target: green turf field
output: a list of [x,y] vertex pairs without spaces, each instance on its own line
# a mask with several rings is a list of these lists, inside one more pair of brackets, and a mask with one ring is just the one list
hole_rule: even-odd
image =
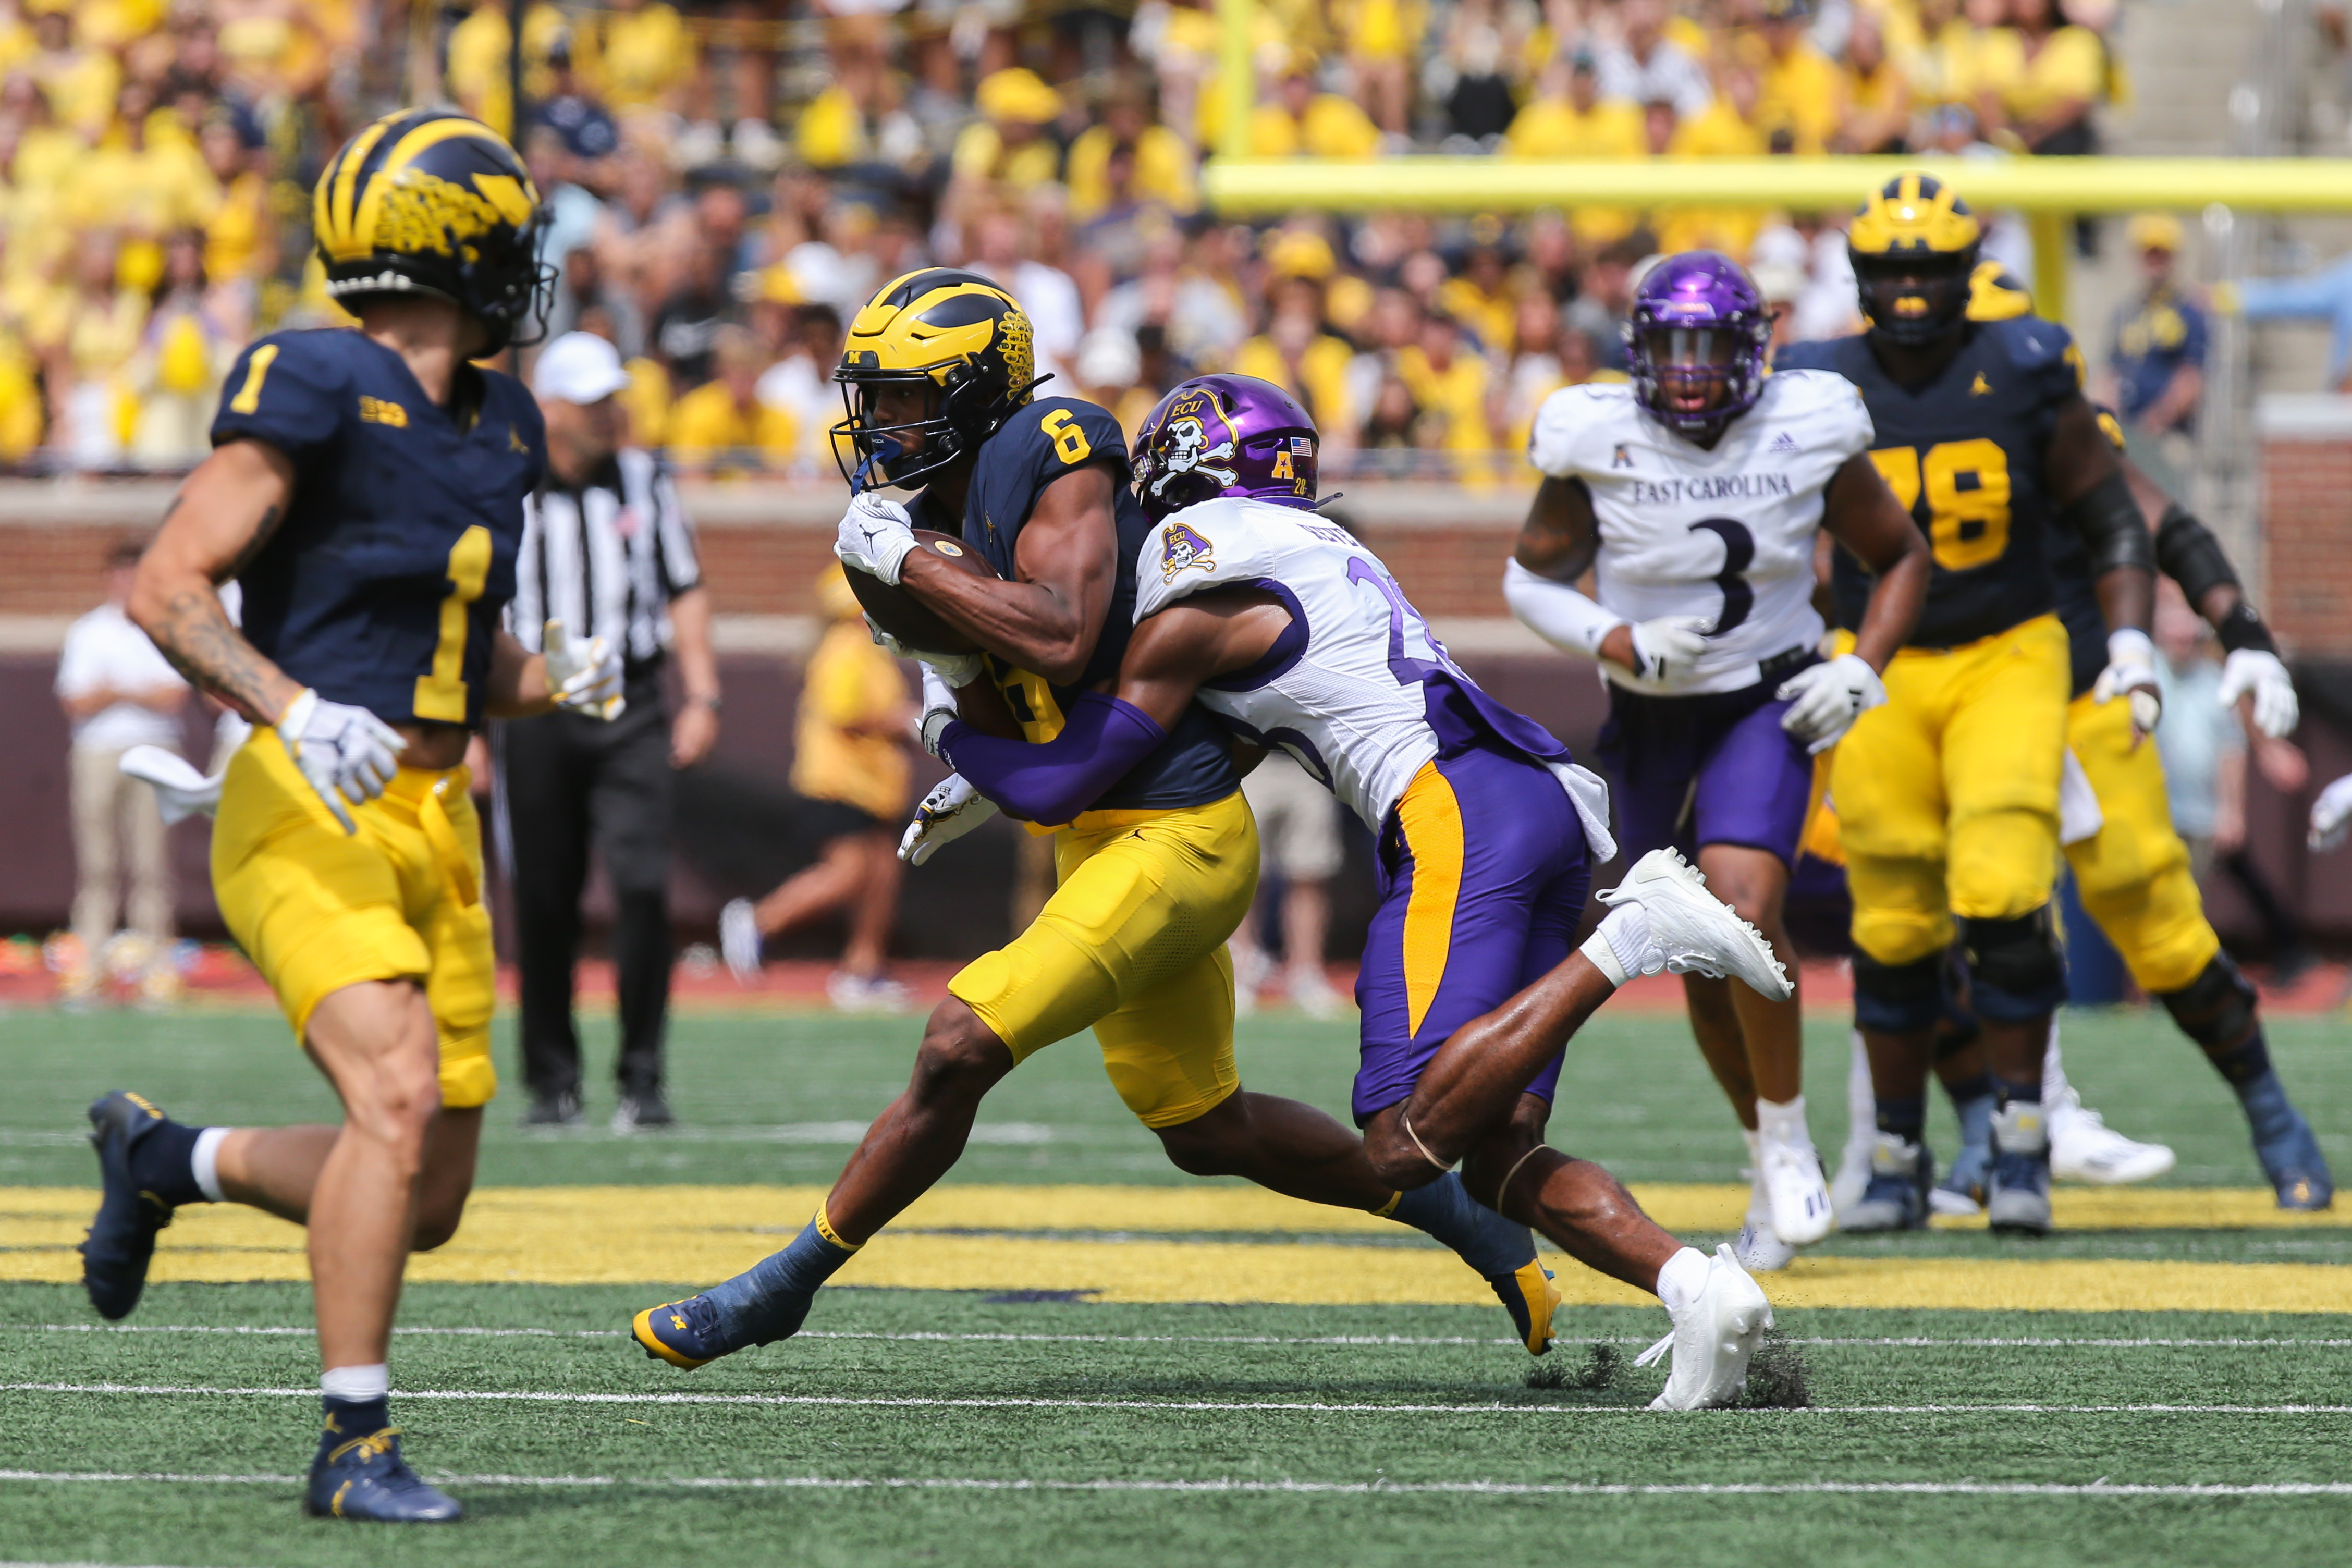
[[[1775,1392],[1808,1406],[1660,1417],[1641,1412],[1660,1377],[1629,1362],[1665,1325],[1663,1311],[1585,1307],[1568,1311],[1552,1387],[1533,1387],[1496,1310],[1448,1306],[1114,1305],[999,1291],[841,1289],[824,1296],[803,1337],[685,1376],[644,1362],[615,1332],[628,1312],[695,1279],[633,1285],[416,1285],[406,1297],[394,1370],[412,1458],[462,1496],[471,1518],[454,1531],[396,1535],[299,1521],[289,1479],[307,1462],[315,1370],[299,1284],[156,1284],[127,1331],[99,1331],[77,1288],[17,1280],[0,1300],[0,1562],[168,1564],[745,1563],[1490,1563],[1502,1555],[1614,1563],[2336,1562],[2352,1558],[2352,1318],[2314,1313],[1783,1310]],[[907,1068],[915,1026],[806,1016],[681,1017],[676,1027],[674,1102],[688,1125],[674,1135],[524,1134],[495,1106],[481,1173],[484,1186],[824,1182]],[[0,1016],[15,1089],[0,1103],[0,1187],[87,1186],[93,1167],[75,1131],[81,1105],[104,1087],[136,1086],[189,1120],[281,1120],[326,1115],[331,1103],[270,1016]],[[1645,1183],[1736,1181],[1741,1147],[1678,1022],[1623,1014],[1600,1021],[1572,1049],[1553,1141]],[[2227,1092],[2159,1016],[2069,1016],[2069,1068],[2116,1125],[2179,1150],[2174,1185],[2248,1187],[2260,1179]],[[1083,1041],[1036,1058],[992,1100],[961,1180],[1042,1185],[1181,1182],[1119,1108]],[[2090,1230],[2032,1245],[1967,1231],[1824,1244],[1828,1256],[2312,1266],[2352,1265],[2352,1231],[2327,1227]],[[2273,1024],[2273,1050],[2342,1172],[2352,1164],[2352,1026],[2332,1019]],[[1251,1085],[1342,1108],[1353,1055],[1348,1029],[1278,1018],[1246,1024],[1241,1059]],[[1832,1150],[1843,1130],[1842,1026],[1814,1037],[1815,1136]],[[1318,1258],[1416,1238],[1344,1235]]]

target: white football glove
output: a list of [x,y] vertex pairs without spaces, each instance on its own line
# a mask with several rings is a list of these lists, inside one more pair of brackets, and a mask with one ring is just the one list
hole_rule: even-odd
[[1631,631],[1635,660],[1635,674],[1645,680],[1671,686],[1686,678],[1706,647],[1706,635],[1714,623],[1705,616],[1670,616],[1632,625]]
[[873,575],[887,584],[898,584],[904,559],[915,548],[910,514],[904,505],[869,491],[855,497],[838,526],[835,554],[847,568]]
[[998,814],[998,807],[959,774],[950,774],[923,798],[903,836],[898,853],[900,859],[920,867],[941,847],[972,831]]
[[1781,720],[1782,730],[1807,744],[1809,752],[1816,755],[1834,746],[1864,711],[1887,702],[1887,694],[1878,673],[1857,655],[1850,652],[1826,662],[1806,668],[1780,685],[1776,693],[1777,699],[1793,702]]
[[380,795],[397,770],[396,755],[408,743],[396,731],[365,709],[322,700],[314,689],[306,688],[287,709],[276,728],[288,753],[348,835],[356,835],[356,826],[343,802],[355,805]]
[[620,648],[602,637],[581,638],[568,634],[560,619],[545,623],[542,642],[548,680],[559,707],[607,721],[617,720],[625,710],[623,657]]
[[867,616],[864,617],[873,642],[897,658],[917,661],[929,668],[937,670],[951,687],[965,686],[981,678],[985,668],[982,655],[976,652],[952,654],[913,647],[883,629]]
[[2233,708],[2241,697],[2252,692],[2254,727],[2269,739],[2284,739],[2294,731],[2299,721],[2299,701],[2289,672],[2274,654],[2261,649],[2242,648],[2228,653],[2218,697],[2224,706]]
[[2137,744],[2138,738],[2154,733],[2160,719],[2162,700],[2154,668],[2155,652],[2151,638],[2144,632],[2129,628],[2111,633],[2108,638],[2109,661],[2094,686],[2095,701],[2102,704],[2122,696],[2128,700]]
[[918,737],[925,751],[936,757],[940,756],[940,737],[946,726],[960,716],[955,689],[957,683],[947,678],[932,665],[927,662],[921,665],[923,708],[918,724]]
[[2308,842],[2314,851],[2330,850],[2343,843],[2348,831],[2352,831],[2352,775],[2345,775],[2329,784],[2316,798],[2312,807]]
[[139,745],[123,752],[117,766],[124,775],[153,786],[162,817],[167,826],[194,815],[212,816],[216,809],[225,772],[205,776],[176,753],[156,745]]

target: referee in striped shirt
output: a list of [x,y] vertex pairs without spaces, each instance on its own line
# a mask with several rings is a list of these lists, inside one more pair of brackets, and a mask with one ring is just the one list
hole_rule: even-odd
[[[674,772],[702,760],[719,734],[719,689],[693,533],[671,480],[648,453],[619,445],[624,416],[615,396],[628,380],[612,344],[583,331],[551,341],[536,363],[532,385],[546,419],[550,471],[528,508],[509,627],[529,650],[540,648],[546,623],[622,644],[625,660],[625,710],[610,724],[564,710],[501,725],[499,784],[519,922],[522,1058],[530,1101],[525,1125],[577,1125],[582,1120],[580,1048],[572,1005],[582,897],[593,842],[614,899],[613,939],[621,1035],[615,1131],[671,1123],[663,1090],[663,1043],[673,953],[667,900]],[[667,716],[661,672],[676,658],[685,706]]]

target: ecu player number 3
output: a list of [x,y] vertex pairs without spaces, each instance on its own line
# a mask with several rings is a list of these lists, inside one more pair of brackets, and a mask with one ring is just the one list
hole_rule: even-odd
[[[250,345],[228,377],[208,457],[184,483],[140,567],[130,613],[184,674],[256,726],[219,784],[211,873],[224,919],[345,1107],[340,1126],[203,1129],[171,1121],[142,1097],[117,1090],[91,1107],[106,1196],[83,1249],[87,1289],[101,1315],[120,1319],[136,1305],[157,1233],[180,1203],[233,1200],[308,1225],[321,1356],[325,1426],[304,1497],[310,1513],[411,1522],[457,1518],[458,1505],[405,1467],[389,1413],[388,1338],[407,1255],[453,1236],[472,1182],[482,1108],[497,1086],[488,1042],[494,996],[490,923],[481,901],[481,847],[462,755],[483,720],[569,707],[610,718],[622,686],[619,650],[550,629],[547,655],[529,655],[501,628],[529,496],[546,468],[541,417],[520,384],[472,363],[523,338],[544,299],[539,194],[511,148],[480,122],[449,111],[411,110],[376,121],[341,150],[317,185],[313,222],[330,292],[358,317],[358,329],[280,331]],[[242,626],[231,621],[217,590],[232,579],[242,586]]]

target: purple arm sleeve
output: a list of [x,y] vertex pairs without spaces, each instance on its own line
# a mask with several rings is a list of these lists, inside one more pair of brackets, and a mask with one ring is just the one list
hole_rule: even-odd
[[959,720],[950,721],[940,737],[940,751],[953,768],[1008,815],[1041,824],[1068,823],[1167,740],[1166,731],[1142,710],[1120,700],[1089,692],[1072,703],[1060,733],[1051,742],[1036,743],[992,736]]

